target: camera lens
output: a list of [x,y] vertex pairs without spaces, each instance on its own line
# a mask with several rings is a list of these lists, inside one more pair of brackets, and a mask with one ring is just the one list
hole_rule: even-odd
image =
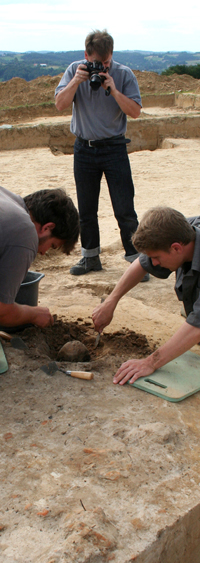
[[90,79],[90,85],[92,89],[92,90],[97,91],[101,85],[102,81],[101,82],[101,77],[97,74],[93,74]]

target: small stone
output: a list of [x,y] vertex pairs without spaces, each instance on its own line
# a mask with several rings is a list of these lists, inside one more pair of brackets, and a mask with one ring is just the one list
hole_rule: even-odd
[[58,354],[58,358],[63,360],[72,362],[75,361],[79,362],[84,361],[89,361],[90,359],[90,355],[88,350],[85,345],[81,342],[76,340],[72,340],[74,341],[68,342],[60,349]]

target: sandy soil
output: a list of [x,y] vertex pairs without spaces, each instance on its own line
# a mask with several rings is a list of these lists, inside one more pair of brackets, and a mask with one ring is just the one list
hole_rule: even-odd
[[[35,104],[52,102],[54,98],[55,89],[62,75],[59,75],[54,77],[48,76],[43,76],[29,82],[23,79],[18,78],[14,78],[6,82],[0,83],[0,90],[1,108],[6,107],[15,107],[26,104]],[[138,81],[141,93],[154,93],[169,93],[177,91],[192,92],[200,93],[200,81],[188,75],[182,75],[162,76],[152,72],[148,72],[134,71]]]
[[[70,257],[65,257],[59,252],[50,252],[44,257],[38,257],[32,266],[32,270],[44,272],[45,276],[39,285],[39,303],[48,306],[57,317],[54,329],[41,330],[29,327],[20,334],[27,346],[26,350],[16,350],[8,343],[2,343],[10,368],[1,378],[1,467],[2,481],[0,527],[2,537],[0,561],[4,563],[97,563],[138,561],[143,563],[146,559],[138,558],[156,538],[157,531],[171,525],[197,502],[196,488],[199,482],[198,446],[200,429],[196,417],[200,399],[198,394],[181,403],[168,403],[152,395],[126,386],[122,388],[112,385],[112,377],[121,362],[133,356],[141,357],[171,336],[184,320],[180,313],[181,307],[173,292],[174,274],[162,282],[151,277],[148,283],[141,283],[120,301],[111,325],[103,332],[98,349],[94,350],[95,334],[91,319],[92,310],[112,289],[128,265],[124,259],[117,225],[113,215],[105,180],[103,178],[99,211],[103,271],[76,278],[70,275],[69,269],[80,257],[80,242]],[[199,213],[200,140],[172,140],[168,148],[131,154],[130,159],[135,187],[135,205],[139,219],[148,208],[158,204],[171,205],[189,216]],[[1,152],[0,184],[14,192],[23,195],[42,188],[64,187],[76,204],[72,156],[54,156],[48,149]],[[58,371],[52,378],[41,370],[41,366],[57,358],[59,348],[70,339],[78,339],[87,345],[91,361],[77,364],[65,363],[66,368],[92,370],[95,378],[89,382],[70,378]],[[163,557],[147,561],[157,563],[169,561]],[[200,356],[199,346],[192,350]]]

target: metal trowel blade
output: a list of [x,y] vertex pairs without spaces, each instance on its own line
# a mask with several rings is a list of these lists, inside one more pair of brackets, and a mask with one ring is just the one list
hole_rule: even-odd
[[25,342],[19,337],[12,337],[10,342],[12,347],[16,349],[23,350],[23,349],[27,349],[27,346]]
[[[99,344],[100,340],[101,333],[98,333],[98,334],[95,341],[94,349],[96,349]],[[101,303],[102,303],[106,300],[105,299],[103,296],[101,299]]]
[[53,376],[56,372],[57,370],[58,372],[58,368],[57,365],[55,361],[52,361],[45,365],[41,366],[41,370],[48,375]]
[[98,334],[95,341],[94,349],[96,349],[99,344],[100,340],[100,338],[101,334],[99,332]]

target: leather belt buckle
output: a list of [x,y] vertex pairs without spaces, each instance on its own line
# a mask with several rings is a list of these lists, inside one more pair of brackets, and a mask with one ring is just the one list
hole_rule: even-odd
[[90,143],[95,142],[92,140],[88,140],[88,145],[89,147],[93,147],[94,146]]

